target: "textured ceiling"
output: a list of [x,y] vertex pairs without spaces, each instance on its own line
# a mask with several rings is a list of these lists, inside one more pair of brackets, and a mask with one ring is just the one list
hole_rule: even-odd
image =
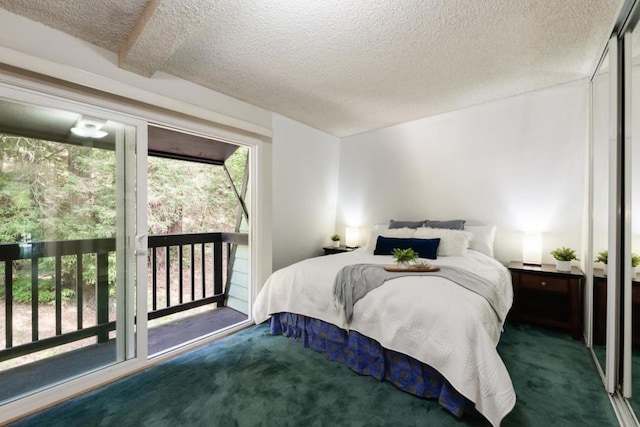
[[0,7],[16,14],[24,16],[114,52],[118,51],[126,40],[138,21],[148,0],[5,0],[0,0]]
[[590,75],[614,21],[621,0],[347,0],[223,0],[217,1],[195,0],[100,0],[0,0],[1,7],[119,53],[121,67],[150,77],[155,71],[164,71],[339,136],[347,136],[575,80]]

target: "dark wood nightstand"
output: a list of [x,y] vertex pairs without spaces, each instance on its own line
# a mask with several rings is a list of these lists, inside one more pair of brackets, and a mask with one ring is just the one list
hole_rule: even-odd
[[[593,345],[606,345],[607,302],[607,277],[602,269],[593,269]],[[632,281],[632,341],[634,349],[640,348],[640,273]]]
[[508,267],[512,274],[514,294],[514,302],[510,319],[515,323],[533,323],[562,329],[570,332],[573,338],[579,341],[582,337],[582,292],[583,274],[579,268],[574,266],[570,272],[557,271],[554,265],[545,264],[538,266],[524,265],[520,262],[511,262]]
[[323,247],[324,253],[324,255],[336,254],[340,253],[349,252],[354,250],[358,248],[356,247],[351,247],[341,246],[337,247],[329,246],[325,246],[327,247]]
[[602,269],[594,269],[593,272],[593,319],[593,345],[605,345],[606,339],[606,326],[607,304],[607,277]]

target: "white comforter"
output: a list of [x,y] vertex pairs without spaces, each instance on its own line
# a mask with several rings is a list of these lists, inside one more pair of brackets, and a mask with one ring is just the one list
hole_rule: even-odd
[[[499,425],[503,417],[510,412],[515,403],[515,393],[508,373],[496,350],[502,326],[495,312],[484,298],[444,278],[427,276],[413,276],[396,278],[373,290],[355,304],[352,323],[347,324],[341,309],[335,305],[333,286],[337,272],[345,265],[363,263],[392,264],[391,256],[374,256],[363,248],[349,253],[312,258],[274,272],[266,282],[253,305],[253,316],[256,324],[267,320],[272,313],[289,312],[316,318],[345,329],[354,330],[379,342],[383,347],[409,355],[435,368],[462,394],[475,403],[476,408],[494,425]],[[510,274],[506,268],[493,259],[476,251],[468,250],[465,257],[442,257],[428,262],[438,265],[450,265],[468,269],[490,280],[497,288],[501,297],[498,310],[501,318],[505,318],[513,299]]]

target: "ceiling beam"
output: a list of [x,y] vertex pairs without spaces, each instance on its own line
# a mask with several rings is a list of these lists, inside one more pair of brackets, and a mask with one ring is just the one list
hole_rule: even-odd
[[207,15],[207,6],[194,2],[187,7],[181,2],[176,2],[172,0],[149,0],[144,11],[135,26],[128,39],[123,45],[119,52],[119,66],[124,69],[148,77],[161,70],[163,65],[184,42],[190,35],[193,30],[197,29]]

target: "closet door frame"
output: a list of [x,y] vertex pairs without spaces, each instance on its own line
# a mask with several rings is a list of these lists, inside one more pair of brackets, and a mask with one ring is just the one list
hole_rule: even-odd
[[622,179],[620,171],[622,150],[620,145],[621,127],[620,83],[620,65],[619,45],[617,36],[613,36],[608,43],[610,87],[609,94],[609,134],[608,149],[609,157],[608,218],[608,258],[607,281],[607,326],[606,349],[605,388],[610,393],[614,393],[619,382],[619,356],[618,349],[620,345],[620,294],[619,277],[621,277],[621,268],[619,249],[622,235],[621,231],[622,220],[619,207],[621,201]]
[[632,357],[633,343],[633,277],[631,273],[632,243],[633,232],[632,219],[633,210],[640,207],[634,207],[632,202],[633,186],[633,118],[633,31],[640,30],[640,2],[635,2],[631,8],[619,32],[622,49],[622,76],[623,120],[619,128],[624,132],[621,136],[621,167],[620,180],[623,188],[620,207],[622,232],[619,247],[623,254],[620,264],[623,296],[622,307],[623,336],[621,346],[622,355],[621,390],[623,397],[628,399],[632,397],[633,373]]
[[632,28],[626,30],[623,36],[623,59],[624,99],[624,132],[622,168],[623,189],[622,193],[622,211],[623,243],[621,261],[623,294],[622,307],[623,311],[622,376],[622,389],[623,397],[630,398],[632,393],[632,312],[633,308],[632,301],[632,278],[631,273],[632,235],[632,160],[632,98],[631,93],[633,81],[632,66]]

